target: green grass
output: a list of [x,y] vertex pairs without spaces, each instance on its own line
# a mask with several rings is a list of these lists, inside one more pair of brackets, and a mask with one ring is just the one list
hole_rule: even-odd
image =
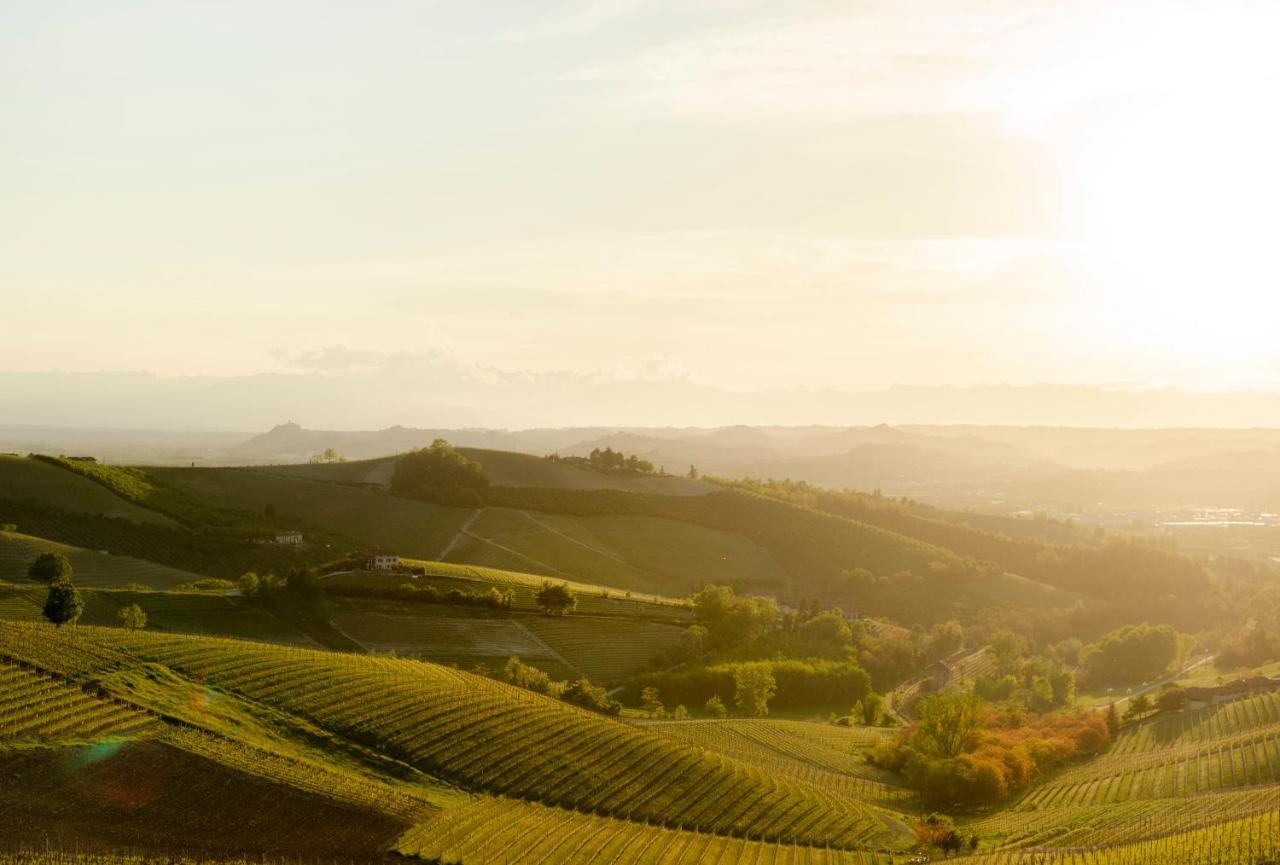
[[161,514],[138,506],[116,495],[93,480],[39,460],[11,455],[0,455],[0,490],[5,498],[20,500],[31,498],[64,510],[80,513],[97,514],[139,522],[173,526],[173,521]]
[[742,587],[776,585],[787,577],[763,549],[738,534],[655,517],[635,516],[608,516],[586,517],[542,513],[506,508],[485,508],[468,528],[469,535],[452,548],[448,560],[572,579],[636,592],[684,596],[713,581]]
[[646,621],[607,619],[573,615],[564,617],[529,616],[522,620],[524,626],[571,665],[596,682],[613,683],[640,669],[656,655],[677,645],[684,633],[683,627]]
[[0,579],[15,582],[25,581],[28,567],[36,556],[45,552],[60,552],[68,558],[74,568],[74,581],[80,587],[119,587],[136,583],[155,589],[166,589],[200,579],[201,575],[125,555],[112,555],[19,533],[0,532]]
[[401,556],[435,558],[448,544],[470,515],[470,511],[403,499],[379,491],[268,474],[254,469],[148,468],[147,473],[161,483],[218,507],[263,513],[269,503],[275,510],[277,524],[293,519],[302,527],[315,526],[361,543],[380,546]]

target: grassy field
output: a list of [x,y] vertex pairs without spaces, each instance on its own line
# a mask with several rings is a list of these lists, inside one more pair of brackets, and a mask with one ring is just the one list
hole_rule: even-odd
[[263,514],[268,504],[274,508],[277,521],[293,517],[301,527],[316,526],[361,543],[376,545],[407,557],[435,558],[450,542],[472,512],[395,497],[380,491],[269,474],[253,469],[148,468],[146,472],[158,482],[217,507]]
[[0,455],[0,496],[16,500],[32,498],[63,510],[102,515],[139,522],[172,525],[173,521],[156,512],[131,504],[93,481],[39,460],[13,455]]
[[711,582],[741,586],[774,585],[786,579],[786,575],[764,550],[739,534],[655,517],[631,516],[580,517],[503,508],[485,508],[468,527],[468,534],[450,551],[449,560],[556,576],[638,592],[684,596]]
[[26,580],[28,567],[35,557],[44,552],[59,552],[66,556],[73,566],[75,583],[83,587],[121,587],[132,584],[139,584],[152,589],[162,590],[201,579],[200,575],[130,556],[105,554],[20,533],[0,531],[0,580],[19,582]]
[[605,620],[577,615],[565,617],[532,616],[524,620],[525,627],[575,668],[597,682],[612,683],[641,668],[654,656],[677,645],[684,632],[683,628],[668,624],[636,620]]

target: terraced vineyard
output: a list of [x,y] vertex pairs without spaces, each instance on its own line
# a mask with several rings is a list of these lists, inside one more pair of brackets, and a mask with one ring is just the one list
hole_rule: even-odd
[[398,852],[432,861],[501,863],[534,862],[550,865],[590,865],[594,863],[648,862],[666,865],[711,865],[717,863],[759,863],[763,865],[874,865],[891,860],[881,854],[773,844],[717,835],[663,828],[497,798],[482,798],[465,807],[448,809],[437,818],[408,831],[397,843]]
[[1280,694],[1269,694],[1196,710],[1180,712],[1127,728],[1119,735],[1112,750],[1101,758],[1069,769],[1028,794],[1018,807],[1041,810],[1060,806],[1077,807],[1142,799],[1184,797],[1208,791],[1280,783]]
[[155,720],[148,715],[125,706],[91,696],[79,688],[45,674],[11,663],[0,663],[0,741],[9,742],[28,740],[43,741],[85,741],[135,733],[153,725]]
[[766,840],[856,846],[886,836],[886,825],[871,808],[844,801],[839,809],[816,787],[788,778],[772,778],[762,771],[515,688],[447,668],[393,659],[344,655],[227,640],[81,627],[74,636],[30,625],[0,623],[0,649],[12,655],[27,655],[83,676],[141,662],[163,665],[193,680],[243,696],[359,742],[371,744],[425,772],[473,789],[521,797],[579,810]]
[[1270,865],[1280,853],[1280,808],[1275,807],[1274,798],[1271,807],[1244,818],[1226,820],[1206,828],[1170,834],[1149,840],[1107,847],[1064,847],[1008,850],[974,857],[964,860],[975,865]]
[[643,722],[643,728],[748,763],[776,776],[788,776],[853,799],[890,803],[914,799],[913,794],[898,785],[894,776],[869,765],[863,758],[862,750],[893,732],[886,730],[848,728],[795,721],[758,719],[732,719],[727,720]]

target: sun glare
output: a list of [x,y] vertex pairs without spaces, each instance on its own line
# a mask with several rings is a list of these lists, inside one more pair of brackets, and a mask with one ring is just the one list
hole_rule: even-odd
[[1280,193],[1280,119],[1268,99],[1280,77],[1280,61],[1258,41],[1280,22],[1280,12],[1269,12],[1270,28],[1255,14],[1230,21],[1237,34],[1229,41],[1194,17],[1164,23],[1157,46],[1135,50],[1126,63],[1139,65],[1142,80],[1155,88],[1124,99],[1122,108],[1107,111],[1073,147],[1070,195],[1079,201],[1079,237],[1083,253],[1083,281],[1103,340],[1126,339],[1135,350],[1177,352],[1191,362],[1247,364],[1273,351],[1275,322],[1280,319],[1280,266],[1276,252],[1277,198]]

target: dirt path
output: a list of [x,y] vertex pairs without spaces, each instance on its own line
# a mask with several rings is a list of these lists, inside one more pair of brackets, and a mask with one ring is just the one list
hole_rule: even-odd
[[464,536],[469,536],[468,530],[482,512],[483,508],[477,508],[470,516],[467,520],[460,528],[443,550],[438,554],[437,561],[445,561],[447,556]]
[[536,518],[526,511],[520,509],[519,513],[544,530],[583,548],[623,565],[630,567],[635,567],[616,554],[590,545],[559,530]]

